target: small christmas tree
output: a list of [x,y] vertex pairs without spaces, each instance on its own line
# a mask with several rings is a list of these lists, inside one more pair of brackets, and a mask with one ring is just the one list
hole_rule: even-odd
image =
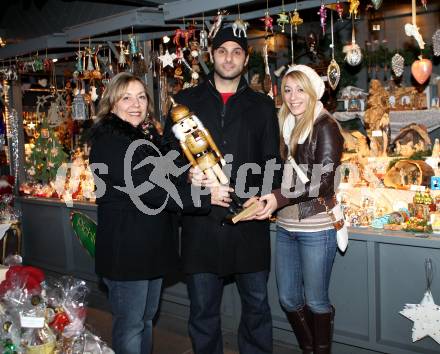
[[46,120],[43,120],[41,127],[38,131],[35,143],[27,162],[27,172],[33,179],[46,184],[55,179],[59,166],[67,160],[67,155],[63,150],[58,138],[52,128],[50,128]]

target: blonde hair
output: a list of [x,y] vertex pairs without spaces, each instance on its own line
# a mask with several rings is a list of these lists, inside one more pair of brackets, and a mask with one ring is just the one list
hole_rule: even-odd
[[302,88],[309,98],[309,102],[302,118],[297,120],[294,128],[291,134],[289,143],[291,156],[293,156],[296,150],[301,133],[310,129],[310,132],[308,137],[309,142],[313,132],[314,116],[315,107],[317,100],[317,95],[308,77],[302,71],[292,71],[283,77],[281,85],[281,91],[283,102],[278,114],[279,123],[281,140],[281,144],[284,144],[283,135],[283,127],[288,115],[291,113],[285,98],[285,90],[286,82],[288,78],[295,80],[298,85]]
[[110,82],[107,86],[100,101],[97,116],[97,120],[105,119],[113,109],[116,104],[123,96],[126,91],[129,84],[136,81],[140,83],[143,87],[145,91],[147,98],[147,117],[144,119],[152,119],[152,101],[150,96],[147,90],[147,86],[142,80],[142,79],[130,73],[123,72],[116,75],[112,78]]

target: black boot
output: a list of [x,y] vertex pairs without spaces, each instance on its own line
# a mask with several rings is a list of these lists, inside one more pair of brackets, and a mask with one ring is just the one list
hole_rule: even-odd
[[296,336],[299,346],[304,354],[311,354],[313,351],[313,338],[311,329],[306,321],[304,307],[298,310],[293,312],[287,312],[287,317]]
[[314,340],[313,351],[314,354],[331,354],[331,347],[333,332],[333,326],[335,311],[333,305],[330,313],[324,313],[320,314],[311,312],[313,324],[313,336]]

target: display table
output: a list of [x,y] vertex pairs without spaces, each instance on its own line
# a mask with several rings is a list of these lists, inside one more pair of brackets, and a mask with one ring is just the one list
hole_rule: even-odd
[[[338,354],[345,353],[368,353],[381,352],[397,354],[432,353],[440,353],[440,346],[429,337],[415,343],[411,343],[411,334],[412,322],[399,314],[406,303],[419,303],[425,291],[425,259],[432,258],[434,276],[432,291],[436,304],[440,302],[440,237],[432,236],[422,238],[403,232],[385,232],[369,229],[351,228],[349,232],[350,242],[346,255],[337,254],[331,281],[330,296],[336,308],[335,328],[333,352]],[[17,198],[17,203],[21,208],[23,216],[23,255],[26,263],[61,273],[70,274],[93,282],[97,282],[92,258],[85,252],[73,233],[69,218],[70,211],[77,210],[96,220],[96,205],[75,202],[72,208],[56,200]],[[187,319],[189,312],[189,302],[182,274],[176,274],[165,279],[161,310]],[[272,256],[272,269],[268,283],[274,330],[274,339],[288,343],[296,343],[294,336],[279,304],[274,269],[274,256]],[[222,322],[223,328],[236,332],[240,318],[240,299],[235,285],[230,284],[225,287],[222,305]],[[271,227],[272,255],[275,251],[275,225]],[[362,351],[358,348],[363,348],[369,351]]]
[[70,221],[70,211],[78,211],[83,213],[96,221],[97,217],[96,205],[89,203],[74,203],[72,208],[67,207],[66,204],[56,199],[50,199],[17,197],[15,202],[22,212],[23,249],[22,250],[24,262],[48,270],[59,273],[68,274],[87,280],[96,282],[97,278],[94,272],[94,261],[82,247],[74,233]]

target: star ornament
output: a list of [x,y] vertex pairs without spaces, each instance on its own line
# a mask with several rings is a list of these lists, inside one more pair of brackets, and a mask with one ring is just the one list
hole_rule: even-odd
[[412,330],[412,341],[414,342],[429,336],[439,344],[440,344],[440,306],[436,305],[434,301],[430,290],[426,291],[420,304],[406,304],[404,308],[400,313],[401,314],[414,322]]
[[170,54],[168,50],[168,48],[164,54],[158,57],[161,62],[162,62],[162,66],[165,68],[167,66],[173,67],[173,61],[176,57],[176,54],[174,53]]

